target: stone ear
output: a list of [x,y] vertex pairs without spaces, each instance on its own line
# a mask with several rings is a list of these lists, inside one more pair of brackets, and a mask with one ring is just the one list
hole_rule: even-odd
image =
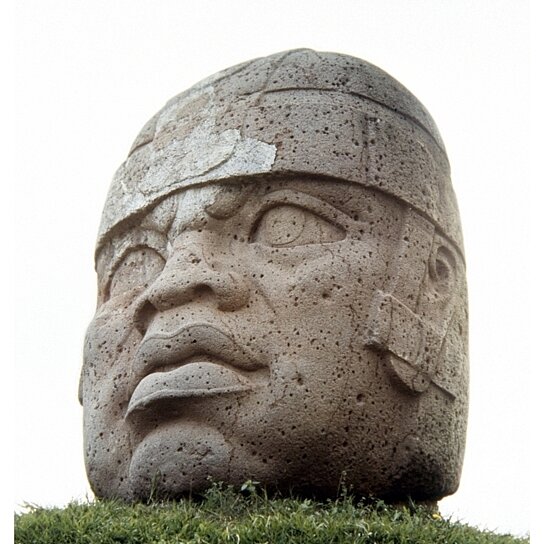
[[436,293],[443,296],[446,296],[454,291],[457,281],[457,276],[458,272],[457,268],[456,257],[454,253],[446,244],[447,242],[439,235],[437,235],[434,243],[432,252],[429,259],[428,265],[429,283]]
[[439,233],[435,232],[431,251],[428,259],[425,277],[423,281],[418,304],[416,311],[420,316],[425,316],[428,321],[432,323],[434,328],[441,336],[445,336],[450,323],[453,311],[458,294],[460,277],[463,265],[460,257],[449,241]]

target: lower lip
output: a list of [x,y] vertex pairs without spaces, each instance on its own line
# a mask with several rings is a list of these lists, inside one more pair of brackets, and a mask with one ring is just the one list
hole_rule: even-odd
[[232,370],[218,364],[207,362],[193,362],[167,372],[158,372],[148,375],[139,383],[131,397],[127,411],[126,417],[135,412],[140,412],[148,409],[153,405],[161,401],[169,401],[178,399],[195,398],[236,393],[252,390],[253,386],[247,378]]

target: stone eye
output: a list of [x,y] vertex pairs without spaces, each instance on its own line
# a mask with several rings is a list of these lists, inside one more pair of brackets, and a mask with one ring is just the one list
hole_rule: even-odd
[[345,237],[345,231],[327,220],[306,209],[291,205],[279,205],[265,211],[261,217],[254,231],[252,241],[274,247],[291,247],[303,245],[335,242],[341,240]]
[[124,293],[136,288],[146,288],[160,273],[164,267],[165,262],[162,256],[154,250],[150,248],[141,246],[128,251],[116,267],[112,275],[109,287],[109,297],[113,297]]

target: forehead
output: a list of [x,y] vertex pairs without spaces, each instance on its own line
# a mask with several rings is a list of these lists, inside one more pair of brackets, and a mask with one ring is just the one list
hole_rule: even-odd
[[268,195],[283,191],[307,194],[324,201],[343,212],[356,218],[360,216],[382,216],[392,213],[397,213],[400,207],[396,200],[384,194],[347,181],[298,177],[270,177],[258,179],[229,181],[208,184],[198,187],[191,187],[168,196],[146,214],[142,214],[141,219],[132,228],[149,228],[165,232],[175,227],[174,231],[187,227],[194,223],[202,223],[210,220],[225,221],[242,216],[253,209],[258,208]]

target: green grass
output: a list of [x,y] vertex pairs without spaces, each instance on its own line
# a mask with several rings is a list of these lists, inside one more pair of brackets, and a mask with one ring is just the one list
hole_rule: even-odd
[[242,492],[215,484],[201,499],[130,505],[114,501],[100,501],[83,504],[73,503],[62,509],[29,506],[29,512],[15,515],[15,544],[121,544],[266,543],[273,544],[292,543],[311,544],[315,543],[416,544],[526,544],[530,540],[486,532],[461,524],[442,519],[438,513],[419,507],[393,507],[380,502],[360,504],[345,494],[336,500],[324,502],[291,498],[272,499],[249,483]]

